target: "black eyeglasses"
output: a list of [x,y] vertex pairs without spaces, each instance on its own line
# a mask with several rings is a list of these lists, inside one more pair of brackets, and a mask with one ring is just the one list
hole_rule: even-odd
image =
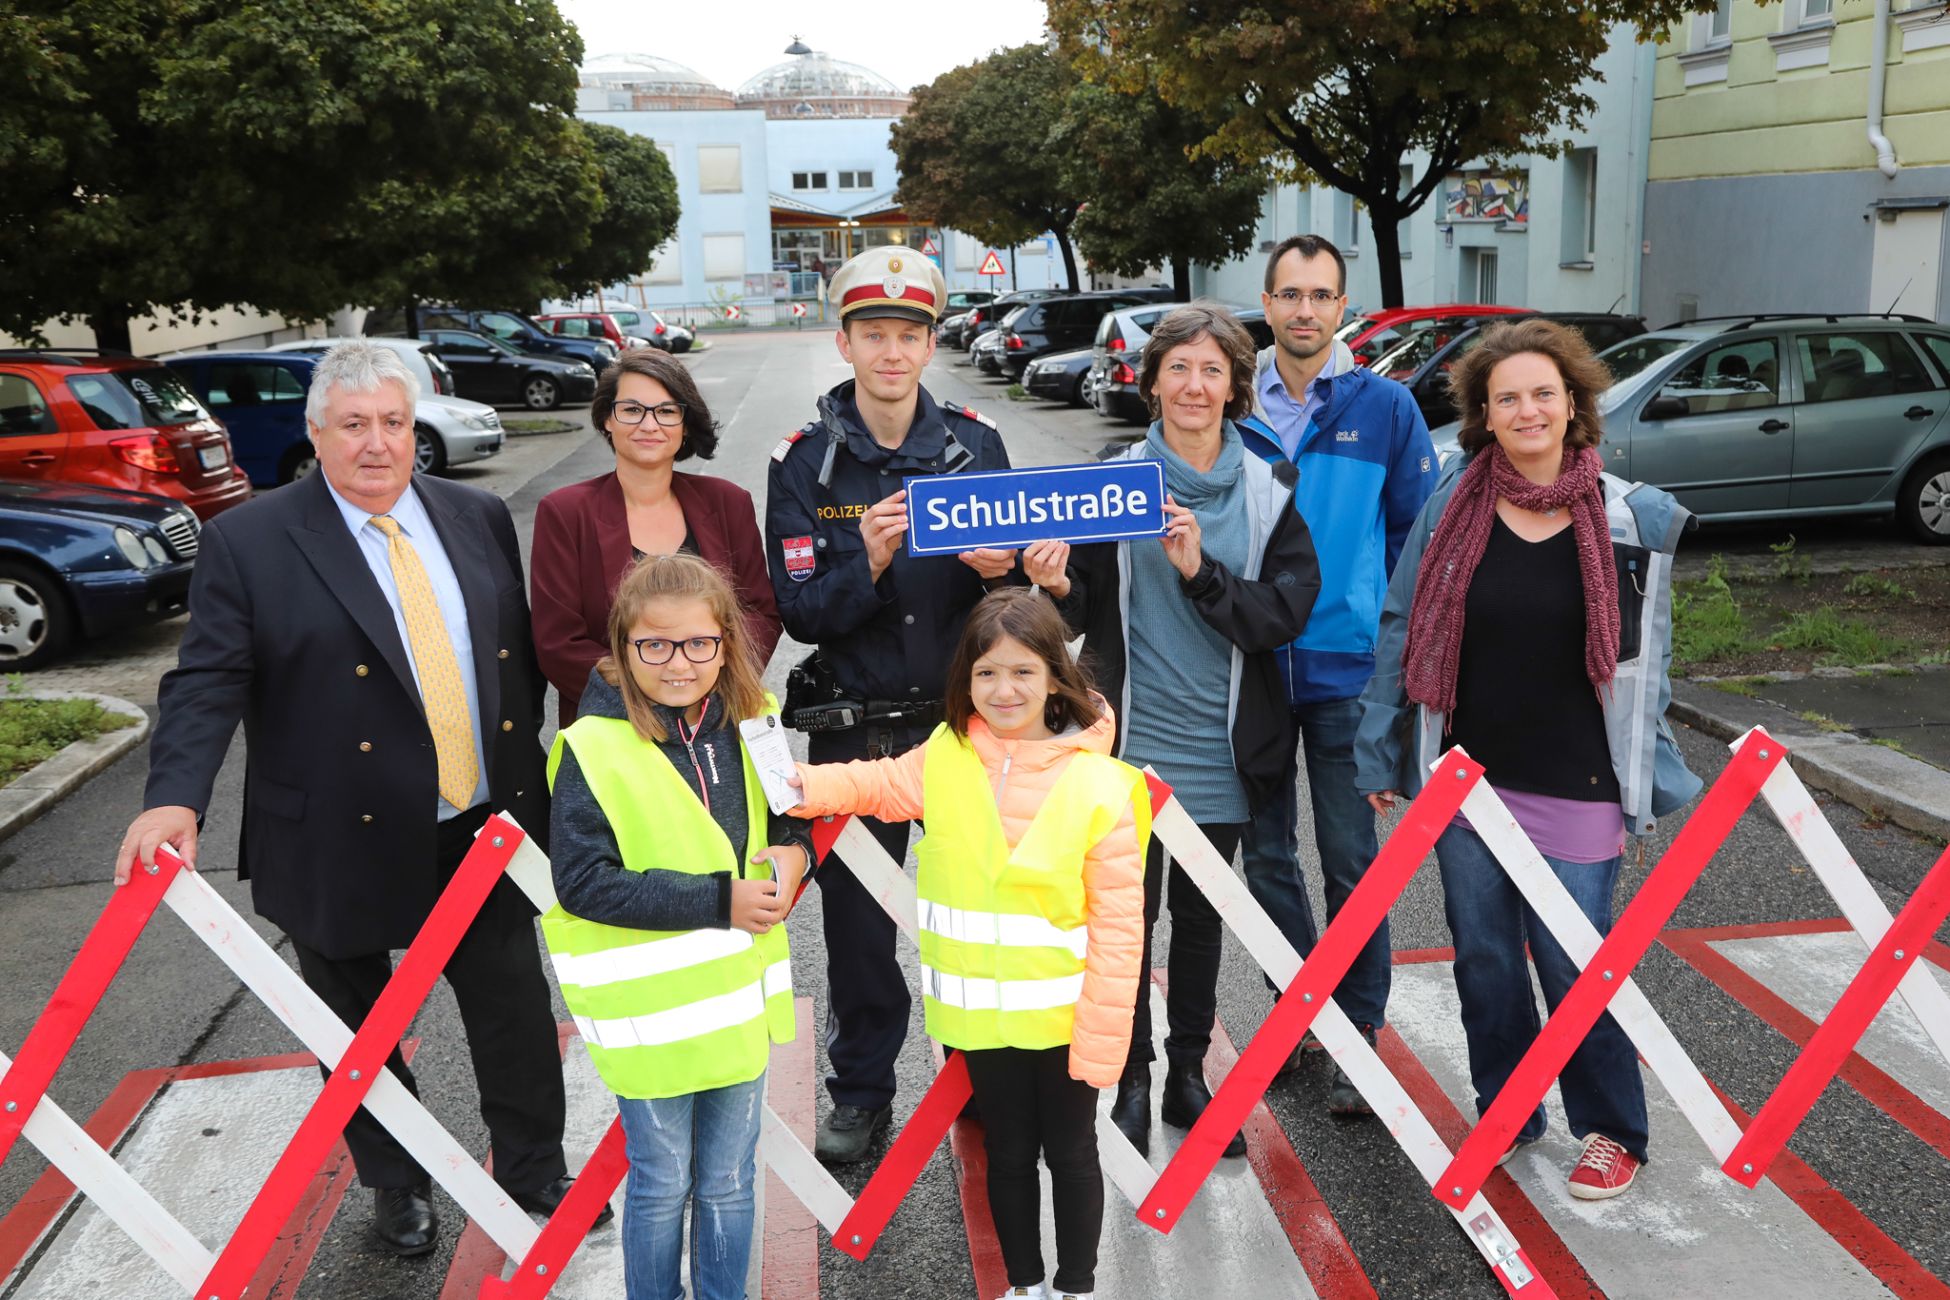
[[677,427],[683,423],[687,409],[686,404],[677,402],[664,402],[651,407],[631,400],[615,403],[610,416],[617,422],[628,427],[635,427],[641,424],[647,416],[653,416],[658,425],[666,427]]
[[723,636],[701,636],[686,639],[680,642],[661,638],[645,638],[631,641],[640,660],[647,666],[660,666],[671,662],[681,645],[685,659],[694,664],[708,663],[718,656]]
[[1289,306],[1294,306],[1305,300],[1317,309],[1329,307],[1342,296],[1339,294],[1322,289],[1304,291],[1288,288],[1271,293],[1270,296]]

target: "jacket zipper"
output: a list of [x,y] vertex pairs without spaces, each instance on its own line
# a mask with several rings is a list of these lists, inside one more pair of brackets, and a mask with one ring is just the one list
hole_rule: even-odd
[[[679,737],[683,742],[698,779],[700,797],[707,814],[711,814],[710,783],[698,758],[695,742],[700,731],[688,729],[681,713],[677,717]],[[742,879],[745,875],[745,865],[742,854],[734,847],[734,859],[737,876]],[[705,697],[705,711],[700,713],[700,727],[709,708],[709,697]],[[715,756],[707,752],[706,758],[710,759],[714,774],[716,770]]]
[[999,774],[996,790],[996,802],[999,811],[1007,788],[1009,774],[1013,760],[1013,752],[1005,752]]

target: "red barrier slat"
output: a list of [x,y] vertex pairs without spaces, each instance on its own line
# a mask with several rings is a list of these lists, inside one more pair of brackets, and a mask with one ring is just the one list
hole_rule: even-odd
[[5,1160],[87,1022],[99,1004],[183,864],[174,851],[166,846],[158,851],[154,870],[136,866],[128,883],[115,889],[0,1082],[0,1165]]
[[1172,787],[1153,772],[1147,771],[1145,775],[1150,799],[1151,808],[1154,812],[1164,806],[1172,796]]
[[559,1279],[571,1255],[577,1250],[628,1170],[627,1141],[619,1118],[613,1121],[527,1255],[519,1263],[511,1277],[505,1281],[495,1276],[483,1280],[479,1294],[482,1300],[540,1300]]
[[1246,1120],[1325,1003],[1454,816],[1484,770],[1464,754],[1451,751],[1442,760],[1316,946],[1154,1184],[1137,1215],[1146,1226],[1169,1233],[1221,1157],[1224,1148]]
[[1746,1187],[1755,1187],[1896,989],[1897,985],[1922,954],[1922,949],[1950,913],[1950,850],[1946,850],[1929,872],[1743,1134],[1721,1170]]
[[833,1237],[834,1248],[863,1261],[973,1093],[964,1057],[958,1052],[949,1057],[914,1112],[895,1139]]
[[1468,1204],[1625,980],[1644,955],[1786,752],[1780,742],[1759,731],[1748,735],[1621,915],[1431,1191],[1439,1200],[1457,1209]]
[[524,837],[518,828],[498,816],[491,816],[309,1111],[196,1293],[199,1300],[239,1300],[257,1267],[302,1196],[310,1180],[377,1079],[390,1053],[403,1035]]
[[830,852],[835,841],[849,819],[850,814],[816,818],[810,823],[810,831],[816,860],[823,861]]

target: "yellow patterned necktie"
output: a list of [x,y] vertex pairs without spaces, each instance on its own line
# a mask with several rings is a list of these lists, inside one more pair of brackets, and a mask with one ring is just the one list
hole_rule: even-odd
[[388,557],[401,604],[426,716],[436,747],[440,798],[457,809],[466,810],[478,781],[474,728],[454,648],[422,561],[394,518],[381,514],[370,520],[388,539]]

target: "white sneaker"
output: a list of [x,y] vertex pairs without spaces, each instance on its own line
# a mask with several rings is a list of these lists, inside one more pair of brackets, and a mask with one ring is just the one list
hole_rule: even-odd
[[1040,1282],[1032,1286],[1024,1287],[1012,1287],[997,1300],[1049,1300],[1044,1284]]
[[1094,1300],[1094,1292],[1082,1293],[1073,1293],[1065,1292],[1056,1294],[1053,1300]]

